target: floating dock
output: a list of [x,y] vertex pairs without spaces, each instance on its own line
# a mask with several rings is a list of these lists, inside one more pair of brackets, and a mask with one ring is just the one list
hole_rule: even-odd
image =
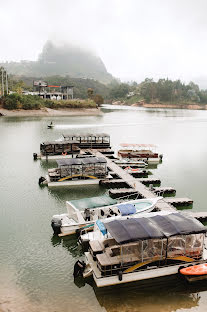
[[184,206],[193,204],[193,200],[188,198],[177,198],[171,197],[167,198],[166,196],[165,200],[166,202],[175,206],[179,206],[184,205]]
[[[137,194],[137,192],[132,188],[120,188],[116,189],[109,189],[109,194],[112,198],[116,198],[124,196],[136,196]],[[154,187],[153,190],[154,193],[159,196],[163,196],[165,194],[174,194],[177,192],[171,187]],[[176,201],[176,198],[175,199]]]
[[[96,152],[91,150],[92,155],[93,153],[98,157],[105,157],[107,164],[108,168],[112,171],[118,176],[127,184],[129,188],[133,188],[139,195],[140,197],[145,198],[153,198],[157,197],[157,195],[151,191],[141,182],[141,178],[140,180],[134,178],[127,172],[121,168],[110,159],[109,159],[104,155],[99,152]],[[163,199],[156,204],[156,208],[159,210],[165,210],[175,212],[175,208],[170,204],[168,203]]]

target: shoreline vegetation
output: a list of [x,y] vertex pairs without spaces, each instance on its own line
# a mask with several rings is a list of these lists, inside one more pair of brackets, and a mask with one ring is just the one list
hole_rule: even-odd
[[47,77],[52,85],[51,94],[56,91],[55,82],[57,81],[59,85],[74,85],[74,95],[75,99],[62,100],[44,99],[36,95],[32,94],[32,77],[21,77],[9,76],[9,94],[5,95],[0,98],[0,116],[48,116],[97,115],[101,113],[99,106],[105,102],[113,105],[124,105],[136,107],[152,108],[175,109],[207,110],[207,90],[200,89],[199,86],[192,82],[187,84],[183,83],[179,80],[174,81],[167,79],[160,79],[156,82],[151,79],[147,78],[139,84],[135,82],[122,83],[118,80],[106,85],[94,80],[86,79],[78,79],[66,77],[55,76]]
[[98,115],[101,113],[99,108],[95,101],[91,99],[82,100],[78,99],[53,101],[54,100],[44,100],[38,96],[28,95],[21,95],[16,93],[12,93],[14,94],[7,95],[1,98],[0,107],[0,116],[61,116],[84,115]]
[[181,109],[198,110],[207,110],[207,104],[193,103],[161,103],[157,102],[151,103],[147,103],[143,101],[140,101],[132,104],[128,104],[127,102],[118,101],[114,101],[113,103],[112,101],[112,105],[128,106],[135,107],[154,108],[154,109],[161,108],[166,109],[164,108],[173,109]]

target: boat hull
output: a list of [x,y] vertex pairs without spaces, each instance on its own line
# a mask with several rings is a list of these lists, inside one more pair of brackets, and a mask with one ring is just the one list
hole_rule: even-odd
[[48,187],[56,187],[69,186],[73,186],[90,185],[99,185],[100,179],[89,179],[83,180],[85,179],[81,179],[77,180],[74,180],[58,182],[48,182]]
[[[92,258],[89,252],[86,252],[85,254],[87,262],[87,265],[91,265],[90,266],[93,271],[93,278],[95,282],[97,287],[105,287],[123,284],[140,281],[148,280],[157,278],[170,276],[177,275],[178,271],[181,266],[188,266],[189,264],[182,263],[159,268],[153,268],[136,272],[130,273],[126,273],[122,275],[122,280],[120,280],[118,275],[111,276],[107,277],[104,277],[100,276],[100,272],[97,267],[95,262]],[[196,265],[196,261],[191,264]],[[85,278],[87,277],[83,275]]]

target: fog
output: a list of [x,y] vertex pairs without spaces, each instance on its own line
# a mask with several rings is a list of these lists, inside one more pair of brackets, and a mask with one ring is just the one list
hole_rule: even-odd
[[140,81],[147,77],[157,79],[161,77],[168,77],[172,79],[180,79],[185,82],[193,81],[205,84],[207,61],[207,44],[206,40],[207,22],[206,16],[207,2],[203,0],[147,0],[143,1],[135,0],[49,0],[39,1],[21,0],[17,1],[13,0],[0,1],[1,38],[0,61],[36,60],[46,41],[51,40],[57,44],[70,43],[89,49],[101,57],[108,71],[114,76],[126,81],[133,80]]

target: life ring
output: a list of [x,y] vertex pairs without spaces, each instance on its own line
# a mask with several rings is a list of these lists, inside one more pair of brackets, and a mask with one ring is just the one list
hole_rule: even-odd
[[62,155],[65,156],[67,155],[67,152],[62,152]]

